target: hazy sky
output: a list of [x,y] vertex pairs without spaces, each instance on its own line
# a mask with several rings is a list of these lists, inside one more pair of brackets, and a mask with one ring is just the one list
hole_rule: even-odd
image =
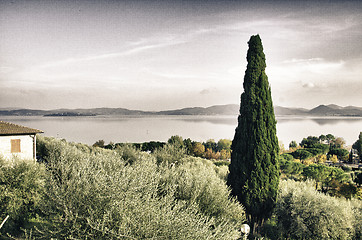
[[76,1],[54,0],[34,1],[0,0],[0,108],[19,107],[39,109],[105,107],[121,107],[146,110],[161,110],[194,106],[209,106],[219,104],[240,103],[240,95],[243,91],[242,83],[246,66],[247,43],[251,35],[260,34],[267,60],[267,73],[271,87],[274,105],[311,108],[321,104],[335,103],[343,106],[352,105],[362,106],[362,1],[175,1]]

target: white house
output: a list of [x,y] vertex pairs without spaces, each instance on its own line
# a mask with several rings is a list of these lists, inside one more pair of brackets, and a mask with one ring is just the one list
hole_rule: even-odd
[[15,155],[16,156],[23,159],[36,159],[36,134],[43,133],[43,131],[26,127],[8,122],[0,121],[0,155],[7,159],[8,159]]

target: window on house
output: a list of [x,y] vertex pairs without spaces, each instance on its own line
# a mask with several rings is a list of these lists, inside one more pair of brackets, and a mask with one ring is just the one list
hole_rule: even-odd
[[20,143],[20,139],[12,139],[11,142],[11,153],[19,153],[21,152]]

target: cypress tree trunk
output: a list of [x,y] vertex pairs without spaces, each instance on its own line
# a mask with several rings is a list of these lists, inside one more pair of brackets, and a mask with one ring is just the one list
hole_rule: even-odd
[[241,96],[240,114],[238,118],[238,123],[232,145],[231,163],[229,167],[228,184],[231,188],[233,195],[237,197],[238,201],[242,203],[246,210],[254,234],[257,230],[258,226],[262,225],[265,219],[270,217],[276,201],[279,182],[279,173],[278,154],[279,150],[278,141],[276,134],[276,123],[271,95],[271,91],[265,71],[266,66],[262,43],[259,35],[252,36],[248,42],[249,48],[247,58],[248,63],[243,83],[244,91]]

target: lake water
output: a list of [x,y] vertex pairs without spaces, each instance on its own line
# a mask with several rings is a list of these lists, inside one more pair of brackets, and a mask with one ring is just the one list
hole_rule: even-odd
[[[167,141],[170,136],[177,135],[197,141],[205,141],[209,139],[214,139],[217,141],[222,138],[233,139],[235,128],[237,125],[237,116],[156,116],[148,117],[108,116],[82,117],[39,117],[7,116],[0,119],[44,131],[43,135],[64,138],[68,141],[92,144],[101,139],[107,143],[111,141],[115,143],[122,142]],[[352,145],[357,139],[359,134],[362,130],[362,118],[317,118],[295,117],[277,117],[277,133],[279,140],[287,147],[293,139],[299,143],[304,137],[311,136],[318,136],[322,134],[332,134],[339,137],[343,137],[346,141],[347,145]]]

